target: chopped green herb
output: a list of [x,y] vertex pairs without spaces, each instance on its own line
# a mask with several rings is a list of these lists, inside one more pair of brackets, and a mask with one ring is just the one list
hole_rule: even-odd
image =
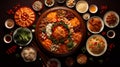
[[73,41],[70,41],[67,45],[68,48],[72,48],[73,46]]

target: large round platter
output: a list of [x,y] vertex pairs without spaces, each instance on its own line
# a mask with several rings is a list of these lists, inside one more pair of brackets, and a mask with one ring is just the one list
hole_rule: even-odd
[[97,35],[93,35],[89,37],[86,43],[86,48],[89,54],[91,54],[93,56],[100,56],[104,54],[106,52],[107,48],[107,42],[105,38],[103,36],[96,34]]
[[77,12],[74,11],[68,8],[64,7],[56,7],[52,8],[43,13],[40,17],[36,25],[36,33],[35,31],[36,38],[38,41],[39,45],[45,49],[46,51],[58,56],[63,56],[68,55],[75,51],[79,47],[81,43],[84,39],[86,31],[85,26],[82,19]]

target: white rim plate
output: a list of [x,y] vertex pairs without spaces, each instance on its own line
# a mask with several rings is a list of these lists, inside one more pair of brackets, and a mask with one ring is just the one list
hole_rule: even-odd
[[[98,9],[97,5],[93,4],[91,4],[89,8],[89,11],[91,13],[95,13],[99,10]],[[90,8],[93,7],[97,10],[93,11],[90,9]]]
[[[76,4],[76,10],[80,13],[84,13],[88,11],[89,6],[87,2],[88,1],[80,0],[82,1],[78,1]],[[78,8],[79,7],[81,8]],[[84,9],[84,10],[83,11],[83,9]]]
[[[12,42],[12,36],[10,34],[6,34],[3,39],[5,43],[9,43]],[[10,39],[8,42],[6,39],[6,37],[9,37]]]
[[41,1],[37,0],[32,4],[32,8],[36,11],[40,11],[43,7],[43,5]]
[[68,5],[68,1],[71,1],[69,0],[66,1],[66,6],[70,8],[73,8],[75,6],[76,2],[77,1],[73,0],[73,5]]
[[[97,34],[93,35],[91,35],[88,39],[86,43],[86,48],[89,54],[91,54],[93,56],[100,56],[104,54],[106,52],[107,48],[107,42],[105,38],[101,35]],[[98,37],[102,38],[105,43],[105,45],[104,49],[101,53],[97,54],[95,54],[90,51],[88,45],[89,47],[88,42],[91,38],[93,38],[94,37]]]
[[[35,48],[32,47],[25,47],[22,49],[22,51],[21,51],[21,55],[25,62],[32,62],[35,61],[37,57],[37,52]],[[27,54],[27,57],[29,57],[29,56],[34,55],[34,57],[31,57],[31,59],[26,59],[26,57],[25,54]],[[31,60],[32,59],[32,60]]]
[[[112,28],[116,27],[119,23],[119,15],[114,11],[110,11],[106,12],[103,19],[105,24],[107,27]],[[115,14],[115,16],[116,16],[118,20],[117,20],[116,24],[111,26],[109,25],[108,24],[106,21],[107,16],[110,14],[111,13]]]
[[[9,29],[13,28],[15,24],[13,19],[7,19],[5,22],[5,27]],[[10,26],[8,26],[8,22],[12,23],[12,25]]]
[[54,5],[55,1],[56,0],[52,0],[53,3],[51,5],[47,4],[47,0],[45,0],[45,5],[48,7],[52,7]]
[[[116,35],[114,30],[110,30],[108,31],[107,32],[107,37],[112,39],[112,38],[116,37],[114,36]],[[110,31],[112,33],[114,34],[111,36],[109,36]]]
[[[92,33],[100,33],[104,28],[104,23],[102,19],[98,16],[94,16],[90,18],[87,22],[87,26],[88,30]],[[89,26],[89,21],[93,18],[99,18],[102,24],[102,25],[101,29],[97,32],[92,31],[90,30],[88,24]]]

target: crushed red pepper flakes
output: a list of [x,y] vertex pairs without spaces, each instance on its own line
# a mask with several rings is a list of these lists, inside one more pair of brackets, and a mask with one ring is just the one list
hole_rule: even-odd
[[100,12],[101,14],[105,12],[108,8],[108,6],[106,5],[101,5],[100,9],[101,11]]
[[111,51],[115,46],[112,42],[109,46],[109,49],[107,50]]
[[6,12],[9,14],[14,14],[14,11],[11,9]]
[[105,33],[103,30],[102,35],[106,35],[106,31]]
[[7,11],[7,12],[9,15],[14,14],[16,10],[20,7],[20,4],[15,5],[13,8],[12,8]]
[[17,48],[17,46],[15,45],[11,47],[6,50],[6,53],[9,55],[15,52]]
[[18,4],[12,8],[15,10],[17,10],[20,6],[20,4]]
[[13,32],[10,32],[10,35],[13,35]]

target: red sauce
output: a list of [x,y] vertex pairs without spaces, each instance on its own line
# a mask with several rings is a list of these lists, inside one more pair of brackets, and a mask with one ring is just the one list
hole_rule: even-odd
[[113,36],[113,32],[112,31],[108,33],[108,36],[112,37]]
[[6,36],[6,38],[5,38],[8,43],[11,39],[11,37],[10,36]]

